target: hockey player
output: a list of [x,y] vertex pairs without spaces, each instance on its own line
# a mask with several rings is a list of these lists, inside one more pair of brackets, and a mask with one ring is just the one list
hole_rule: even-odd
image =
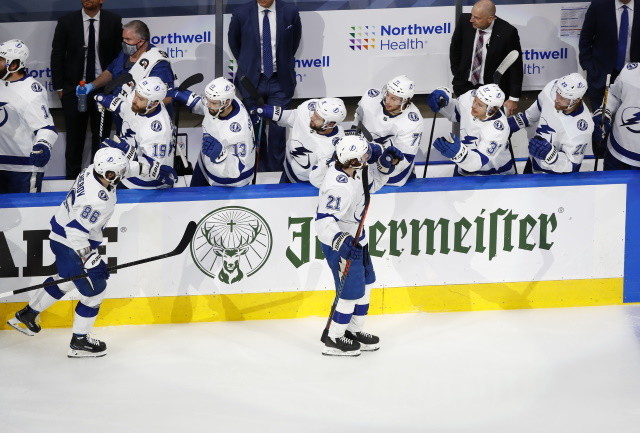
[[362,97],[358,104],[354,121],[356,125],[361,121],[366,129],[373,135],[374,141],[386,147],[392,145],[399,149],[404,155],[405,159],[399,163],[387,184],[394,186],[402,186],[411,178],[415,178],[414,169],[414,159],[419,148],[423,129],[423,119],[418,108],[410,101],[415,92],[415,83],[403,74],[390,80],[380,91],[376,89],[369,89]]
[[279,107],[267,105],[257,109],[258,115],[273,120],[281,126],[291,128],[286,145],[284,171],[281,178],[280,183],[293,183],[310,182],[310,173],[319,161],[328,159],[333,155],[338,138],[344,136],[344,131],[340,123],[346,118],[346,108],[342,100],[338,98],[307,99],[294,110],[283,110]]
[[536,101],[524,112],[518,113],[508,118],[509,127],[512,133],[524,127],[535,127],[535,136],[530,140],[528,146],[530,155],[523,173],[567,173],[579,171],[584,156],[584,152],[591,142],[591,137],[593,130],[593,122],[591,118],[591,114],[582,99],[587,89],[587,82],[579,73],[572,73],[548,83],[539,94]]
[[52,147],[58,137],[53,123],[44,89],[36,80],[25,73],[25,63],[30,51],[22,40],[13,39],[0,44],[0,193],[19,193],[40,192],[46,164],[50,158]]
[[488,84],[460,95],[457,99],[453,99],[450,90],[446,88],[438,88],[428,95],[427,102],[430,108],[435,112],[441,112],[453,122],[460,122],[460,130],[461,138],[451,134],[450,138],[440,137],[433,142],[433,146],[455,163],[454,176],[509,174],[515,173],[514,163],[510,156],[508,146],[509,130],[506,117],[499,108],[504,104],[505,95],[496,84]]
[[190,186],[220,186],[241,187],[250,183],[254,174],[255,156],[255,150],[253,126],[248,113],[241,101],[235,96],[235,86],[223,77],[217,77],[206,86],[204,98],[189,91],[173,90],[170,94],[175,100],[185,105],[194,113],[204,116],[203,125],[203,139],[201,151],[193,174]]
[[[367,246],[367,233],[364,226],[357,242],[353,241],[364,212],[364,191],[362,179],[362,170],[368,170],[369,186],[370,192],[375,192],[385,185],[394,169],[394,161],[402,161],[403,155],[396,147],[388,146],[383,152],[375,165],[368,165],[370,146],[360,135],[347,135],[339,139],[335,147],[335,159],[328,168],[324,180],[321,185],[315,223],[316,232],[321,243],[321,247],[333,276],[337,292],[337,302],[327,335],[324,339],[325,347],[323,351],[324,355],[336,355],[357,356],[362,351],[373,351],[379,349],[379,338],[362,331],[365,317],[368,311],[371,288],[376,278]],[[350,261],[349,271],[342,285],[340,281],[342,271],[347,261]]]
[[[593,140],[595,151],[600,147],[604,156],[603,170],[640,170],[640,63],[628,63],[623,68],[610,89],[604,115],[605,119],[604,132],[602,126],[602,118],[603,114],[601,109],[596,110],[594,118],[595,127],[593,135]],[[604,142],[602,138],[603,134],[608,134],[608,139]]]
[[166,84],[157,77],[149,77],[144,79],[137,84],[133,93],[124,100],[119,96],[115,97],[111,95],[95,95],[100,109],[109,109],[120,115],[123,120],[123,132],[119,137],[104,140],[102,145],[120,149],[126,155],[128,159],[142,162],[140,173],[132,173],[120,182],[117,188],[144,189],[158,189],[171,187],[177,179],[177,174],[173,168],[174,153],[173,132],[171,120],[163,102],[167,92]]
[[[68,357],[99,357],[107,354],[106,344],[89,336],[105,294],[106,280],[110,277],[105,263],[97,250],[103,239],[102,230],[111,218],[116,202],[116,185],[126,176],[130,163],[121,151],[113,148],[102,148],[97,151],[93,163],[78,176],[71,189],[51,220],[50,247],[55,256],[57,275],[45,279],[46,282],[87,273],[89,278],[82,278],[57,285],[51,285],[34,293],[27,306],[16,312],[14,317],[8,321],[9,325],[27,335],[32,336],[40,332],[41,327],[38,323],[38,315],[57,301],[74,288],[78,289],[80,297],[75,309],[72,335]],[[137,163],[130,164],[133,168]]]

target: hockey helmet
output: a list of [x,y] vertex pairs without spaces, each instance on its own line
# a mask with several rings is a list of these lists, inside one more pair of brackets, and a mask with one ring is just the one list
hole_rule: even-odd
[[161,101],[165,98],[167,91],[167,86],[160,78],[151,76],[153,77],[147,77],[142,80],[137,84],[135,89],[137,93],[148,101],[148,104],[151,104],[152,102]]
[[585,94],[587,90],[587,81],[578,73],[572,73],[559,78],[554,85],[555,93],[570,101],[567,108],[572,108]]
[[496,107],[500,108],[504,103],[505,99],[505,95],[504,93],[497,84],[488,84],[480,87],[476,90],[475,96],[489,107]]
[[[121,150],[111,147],[106,147],[98,150],[94,157],[94,171],[101,176],[112,185],[116,185],[120,180],[124,178],[129,166],[129,161]],[[112,180],[107,177],[107,172],[111,172],[115,173],[115,177]]]
[[403,98],[403,102],[413,97],[415,93],[415,85],[413,81],[409,79],[406,75],[400,75],[390,80],[386,85],[386,90],[390,93],[396,96]]
[[[0,44],[0,57],[4,58],[6,62],[7,74],[1,79],[5,79],[9,74],[17,71],[25,67],[25,63],[29,55],[29,50],[26,44],[22,40],[16,39],[12,39]],[[19,68],[9,71],[12,61],[19,60]]]
[[[347,135],[340,138],[335,147],[336,155],[340,163],[344,164],[348,164],[352,167],[357,168],[362,166],[368,160],[369,144],[361,135]],[[358,160],[356,162],[352,160]]]
[[205,98],[207,99],[202,101],[206,105],[210,102],[217,101],[221,101],[220,107],[214,117],[218,117],[220,113],[226,109],[231,103],[235,96],[235,85],[223,77],[218,77],[211,81],[205,88]]
[[333,123],[337,124],[345,120],[346,114],[346,108],[342,100],[338,98],[322,98],[316,105],[316,112],[324,121],[322,127],[323,131],[329,128],[329,124]]

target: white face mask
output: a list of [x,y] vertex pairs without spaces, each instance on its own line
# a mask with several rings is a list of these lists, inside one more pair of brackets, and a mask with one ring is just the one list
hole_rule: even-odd
[[136,45],[131,45],[124,42],[122,42],[122,49],[125,54],[130,56],[136,53],[138,49]]

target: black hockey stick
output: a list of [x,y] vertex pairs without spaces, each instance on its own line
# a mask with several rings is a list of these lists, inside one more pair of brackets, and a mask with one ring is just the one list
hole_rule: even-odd
[[[607,133],[606,135],[604,124],[605,126],[606,108],[607,103],[610,83],[611,74],[607,74],[606,78],[606,82],[604,91],[604,95],[600,110],[601,110],[601,125],[600,125],[602,133],[600,146],[604,145],[606,148],[606,141]],[[595,157],[593,172],[598,171],[598,163],[599,159],[596,152],[593,148],[593,142],[592,145],[592,151]]]
[[[368,166],[364,166],[362,170],[362,179],[364,194],[364,208],[362,216],[354,238],[354,246],[357,245],[364,226],[364,222],[370,205],[370,195],[368,179]],[[321,336],[321,342],[324,343],[328,335],[329,328],[339,299],[347,277],[351,264],[351,260],[347,259],[345,265],[344,270],[340,278],[340,284],[336,291],[336,295],[325,327]]]
[[[113,271],[146,263],[163,259],[181,254],[186,249],[195,233],[197,225],[194,221],[190,221],[187,226],[181,240],[176,248],[171,252],[147,258],[113,266],[107,268],[110,272]],[[47,282],[8,292],[0,293],[0,298],[14,295],[37,289],[60,284],[87,277],[88,273],[84,273],[75,276]]]
[[[423,178],[426,178],[427,170],[430,158],[430,153],[431,151],[434,132],[437,114],[434,110],[432,124],[428,145],[427,154],[425,160],[425,166],[423,174]],[[442,108],[445,104],[444,98],[439,98],[438,103],[439,108]]]
[[131,74],[129,73],[124,73],[124,74],[117,76],[104,86],[104,94],[111,94],[114,89],[130,82],[135,82]]
[[[516,61],[520,54],[517,50],[513,50],[507,54],[494,73],[493,78],[493,83],[499,86],[503,75],[510,66]],[[514,152],[511,140],[509,136],[507,145],[510,152],[514,169],[516,174],[518,174]]]
[[[176,171],[180,176],[191,175],[193,174],[193,167],[179,145],[177,139],[179,131],[179,115],[180,111],[178,106],[174,102],[174,142],[176,147],[176,151],[179,157],[176,160],[174,164]],[[202,73],[197,73],[188,77],[178,86],[177,90],[184,91],[190,87],[203,81],[204,77]],[[185,140],[185,147],[187,142]]]
[[[242,86],[246,91],[257,106],[260,107],[264,105],[264,100],[248,77],[244,74],[239,81]],[[255,164],[254,162],[254,176],[252,180],[252,184],[256,184],[257,176],[262,133],[263,123],[263,119],[260,115],[258,125],[258,133],[256,139]]]

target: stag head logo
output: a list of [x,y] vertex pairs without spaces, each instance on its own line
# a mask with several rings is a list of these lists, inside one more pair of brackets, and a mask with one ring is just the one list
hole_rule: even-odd
[[192,256],[199,269],[212,278],[218,278],[222,283],[231,284],[237,282],[257,272],[267,260],[271,250],[272,242],[272,237],[270,229],[266,222],[261,216],[246,208],[234,206],[217,209],[203,218],[200,222],[191,245]]

